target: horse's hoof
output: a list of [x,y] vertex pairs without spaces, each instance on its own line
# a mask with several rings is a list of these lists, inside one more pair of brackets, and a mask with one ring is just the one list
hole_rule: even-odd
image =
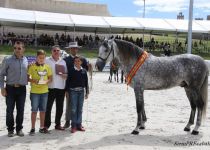
[[185,131],[189,132],[191,130],[189,128],[185,127],[184,130]]
[[193,130],[191,134],[194,135],[198,135],[199,133],[199,131],[197,131]]
[[133,130],[131,134],[136,135],[140,134],[139,133],[139,131],[137,131]]
[[141,129],[142,129],[142,130],[146,128],[142,126],[143,127],[138,128]]

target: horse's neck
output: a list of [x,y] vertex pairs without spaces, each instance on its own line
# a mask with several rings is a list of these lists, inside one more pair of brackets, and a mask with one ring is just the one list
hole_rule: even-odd
[[[118,46],[116,42],[114,49],[116,51],[114,52],[117,58],[118,59],[121,66],[121,67],[126,68],[131,65],[135,63],[140,55],[143,53],[143,49],[142,51],[138,49],[140,48],[136,47],[132,47],[131,49],[131,46],[124,47],[122,46]],[[119,42],[118,44],[120,44]]]

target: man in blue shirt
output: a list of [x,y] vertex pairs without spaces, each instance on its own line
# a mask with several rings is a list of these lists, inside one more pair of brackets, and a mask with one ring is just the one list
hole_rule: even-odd
[[[26,95],[26,86],[28,82],[27,79],[27,71],[28,63],[27,59],[24,55],[25,48],[24,47],[24,43],[17,41],[14,45],[14,54],[10,56],[5,58],[2,63],[2,67],[0,73],[0,84],[1,92],[2,96],[6,97],[6,107],[7,105],[6,112],[6,123],[8,131],[8,137],[13,137],[14,135],[14,128],[15,130],[14,123],[14,117],[13,115],[15,105],[17,110],[16,121],[16,132],[18,136],[24,136],[24,134],[22,131],[23,126],[22,126],[24,115],[24,110]],[[5,82],[5,78],[6,76],[6,80]]]

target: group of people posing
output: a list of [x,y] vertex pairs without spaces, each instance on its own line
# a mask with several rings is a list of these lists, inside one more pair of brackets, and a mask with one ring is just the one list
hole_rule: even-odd
[[[71,133],[78,131],[85,131],[85,129],[82,125],[82,112],[84,99],[87,99],[89,92],[87,71],[88,69],[88,63],[86,59],[77,55],[79,46],[78,46],[77,42],[70,42],[68,48],[70,51],[70,55],[63,59],[60,56],[60,50],[59,46],[53,46],[51,49],[51,55],[48,59],[44,50],[37,50],[36,62],[29,64],[27,59],[24,55],[25,48],[23,42],[17,41],[14,45],[14,54],[5,58],[2,63],[0,74],[0,83],[1,93],[6,99],[6,124],[8,132],[8,137],[12,137],[15,135],[14,130],[16,130],[16,135],[20,136],[24,136],[23,130],[24,111],[26,96],[26,85],[30,82],[31,90],[30,88],[31,111],[31,129],[29,134],[34,136],[36,132],[35,128],[37,113],[39,110],[40,118],[40,122],[39,133],[50,133],[49,129],[51,125],[51,112],[54,101],[56,105],[55,124],[55,130],[64,130],[71,126]],[[61,119],[63,112],[64,100],[66,96],[66,121],[64,126],[61,126]],[[16,126],[14,119],[14,110],[15,106],[17,111],[16,118]]]

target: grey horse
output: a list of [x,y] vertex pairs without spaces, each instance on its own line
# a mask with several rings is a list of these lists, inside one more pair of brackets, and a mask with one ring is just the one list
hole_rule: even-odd
[[[171,88],[177,86],[184,87],[185,91],[190,103],[191,108],[191,112],[189,120],[187,124],[184,129],[184,131],[190,131],[190,127],[194,124],[195,114],[197,108],[197,119],[196,124],[192,132],[193,136],[199,134],[198,130],[201,124],[203,118],[205,118],[207,106],[208,98],[208,76],[209,72],[204,60],[200,57],[195,55],[189,54],[185,54],[168,57],[158,57],[151,55],[153,54],[148,53],[148,56],[142,66],[138,70],[132,80],[130,86],[134,89],[136,101],[137,115],[137,125],[131,134],[139,134],[139,129],[145,129],[145,123],[147,119],[145,112],[144,105],[144,95],[143,97],[144,90],[158,90]],[[119,59],[122,68],[125,73],[125,75],[129,73],[132,67],[136,62],[139,57],[143,54],[144,50],[133,44],[129,42],[121,40],[114,39],[110,40],[105,40],[99,48],[99,53],[98,58],[96,62],[96,66],[100,72],[104,67],[106,62],[112,60],[113,57]]]

